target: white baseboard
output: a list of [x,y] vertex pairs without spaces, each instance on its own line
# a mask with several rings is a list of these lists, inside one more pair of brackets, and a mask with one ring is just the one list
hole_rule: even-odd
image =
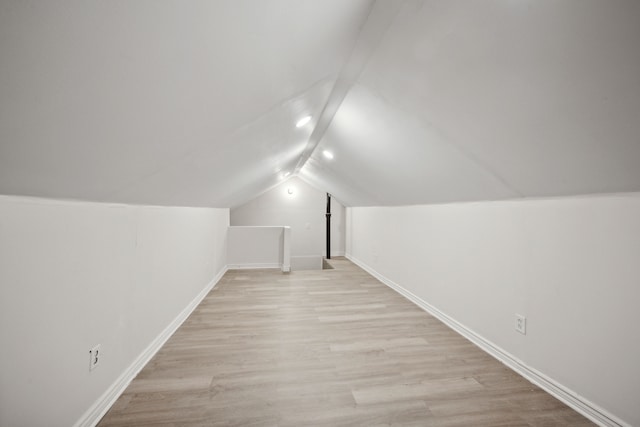
[[240,269],[278,269],[282,268],[282,264],[278,263],[248,263],[246,264],[229,264],[228,267],[229,270]]
[[331,257],[343,257],[345,256],[345,252],[343,251],[331,251]]
[[377,279],[441,321],[446,325],[461,335],[517,373],[597,424],[604,427],[631,427],[631,426],[597,405],[589,401],[573,391],[526,364],[503,349],[481,336],[414,294],[381,274],[363,262],[349,254],[345,254],[347,258]]
[[171,323],[165,328],[103,394],[83,415],[74,425],[74,427],[95,427],[101,419],[116,401],[130,383],[173,334],[182,324],[220,280],[229,268],[225,266]]

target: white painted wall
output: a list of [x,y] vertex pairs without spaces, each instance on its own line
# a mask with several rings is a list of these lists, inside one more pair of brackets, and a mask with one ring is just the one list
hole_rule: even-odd
[[228,228],[227,262],[228,268],[280,268],[286,272],[290,272],[290,228],[285,226],[232,226]]
[[[636,320],[640,295],[640,193],[633,194],[503,202],[486,202],[424,206],[348,208],[348,256],[405,289],[519,360],[630,425],[640,425],[640,336]],[[527,335],[523,336],[514,330],[514,313],[527,316]]]
[[[331,256],[345,256],[346,236],[346,208],[334,197],[332,197],[331,206],[331,210],[332,214],[331,219]],[[323,253],[326,255],[326,242],[323,247],[324,249]],[[326,231],[326,223],[325,225],[325,233]],[[322,238],[326,240],[326,237]]]
[[[159,335],[225,268],[228,209],[181,208],[117,205],[0,196],[0,426],[70,426],[77,422]],[[99,366],[90,373],[88,369],[88,350],[96,344],[101,344],[102,358]]]
[[[325,230],[326,193],[319,190],[296,177],[292,177],[276,187],[245,204],[231,209],[230,220],[232,226],[291,226],[291,255],[292,269],[321,268],[321,260],[326,251]],[[332,203],[332,250],[337,254],[343,253],[345,240],[344,223],[344,207],[333,198]],[[292,190],[292,195],[287,191]]]

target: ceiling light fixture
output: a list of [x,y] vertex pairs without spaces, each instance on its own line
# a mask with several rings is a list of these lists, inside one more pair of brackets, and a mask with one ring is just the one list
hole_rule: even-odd
[[306,116],[302,118],[296,123],[296,127],[299,128],[304,126],[311,121],[311,116]]
[[334,156],[330,151],[324,150],[323,153],[324,157],[326,157],[328,159],[333,159],[334,157]]

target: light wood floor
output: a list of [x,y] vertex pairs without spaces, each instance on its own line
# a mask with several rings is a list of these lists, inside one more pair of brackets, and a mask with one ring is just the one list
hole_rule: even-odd
[[371,426],[580,426],[593,425],[586,419],[514,373],[429,315],[345,259],[331,260],[335,270],[296,272],[286,275],[274,270],[229,271],[191,316],[143,370],[102,420],[99,426],[343,426],[348,425]]

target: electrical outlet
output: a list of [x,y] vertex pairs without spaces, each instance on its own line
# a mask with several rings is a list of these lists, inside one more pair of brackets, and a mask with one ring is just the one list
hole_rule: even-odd
[[516,331],[520,332],[521,334],[526,335],[526,317],[518,314],[516,314],[516,318],[515,327]]
[[102,355],[101,356],[100,344],[98,344],[91,349],[89,350],[89,354],[90,360],[89,367],[90,371],[91,371],[96,368],[96,367],[99,363],[101,359]]

